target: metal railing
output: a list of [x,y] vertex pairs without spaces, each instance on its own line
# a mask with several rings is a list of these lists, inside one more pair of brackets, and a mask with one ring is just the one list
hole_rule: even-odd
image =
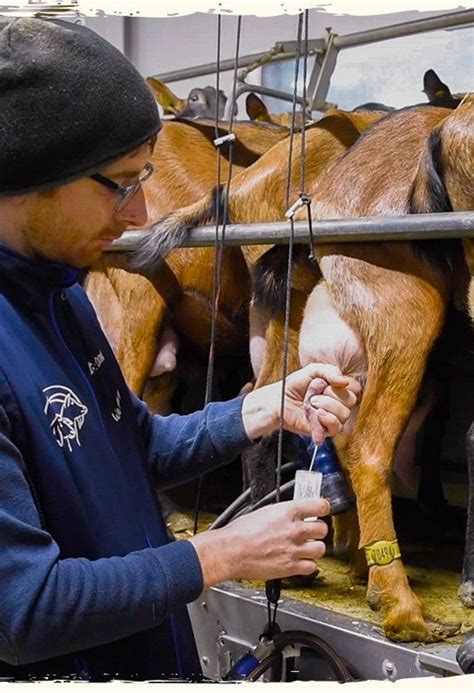
[[[474,9],[468,9],[427,18],[385,26],[341,36],[329,30],[322,39],[313,39],[308,42],[308,55],[317,55],[309,81],[307,100],[309,110],[325,109],[329,105],[326,101],[331,76],[335,68],[339,51],[345,49],[400,37],[442,29],[465,26],[474,22]],[[251,71],[265,64],[276,61],[295,58],[296,54],[296,41],[282,41],[275,44],[269,51],[243,56],[238,61],[238,68],[246,68],[239,74],[236,100],[241,94],[251,91],[292,102],[293,95],[259,85],[246,83],[245,79]],[[217,68],[216,62],[207,64],[154,75],[154,77],[164,82],[172,82],[215,73]],[[220,62],[220,71],[228,71],[234,69],[234,60],[230,59]],[[226,109],[226,116],[228,117],[234,105],[229,98]]]
[[[442,213],[348,219],[313,221],[313,239],[315,244],[354,242],[374,242],[463,238],[474,238],[474,212],[450,212]],[[225,246],[246,245],[288,244],[290,229],[288,221],[252,224],[231,224],[226,226]],[[215,226],[191,228],[181,247],[213,247],[215,242]],[[136,249],[140,240],[148,236],[151,231],[127,231],[106,250],[110,252],[129,252]],[[295,243],[308,243],[310,239],[307,222],[294,222]]]

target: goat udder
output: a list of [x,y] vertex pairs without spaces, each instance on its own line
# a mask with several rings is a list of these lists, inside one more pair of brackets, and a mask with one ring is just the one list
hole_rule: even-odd
[[330,298],[325,282],[321,282],[313,291],[309,298],[306,306],[300,331],[299,346],[299,355],[302,366],[312,362],[328,363],[338,366],[343,374],[361,377],[365,376],[367,371],[367,362],[365,350],[359,337],[349,325],[339,315]]

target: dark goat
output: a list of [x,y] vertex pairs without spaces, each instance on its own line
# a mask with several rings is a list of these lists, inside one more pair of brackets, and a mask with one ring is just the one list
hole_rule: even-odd
[[[166,115],[175,115],[182,118],[194,119],[197,118],[215,118],[216,112],[216,107],[218,104],[218,116],[221,120],[224,115],[227,98],[221,89],[217,95],[215,87],[211,86],[193,88],[189,93],[186,99],[182,99],[178,97],[163,83],[159,80],[153,77],[148,77],[147,82]],[[234,115],[237,115],[237,106],[234,107]]]
[[448,86],[442,82],[436,73],[433,69],[430,69],[425,72],[423,80],[423,91],[427,97],[430,104],[437,106],[451,108],[455,108],[461,103],[461,98],[452,95]]

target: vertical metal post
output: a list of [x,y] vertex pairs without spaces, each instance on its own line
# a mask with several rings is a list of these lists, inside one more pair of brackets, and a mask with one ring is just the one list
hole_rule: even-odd
[[321,66],[318,71],[313,70],[308,89],[308,94],[309,110],[311,111],[323,108],[326,102],[326,98],[329,90],[330,81],[336,65],[338,54],[338,50],[334,44],[334,40],[338,36],[330,30],[327,37],[327,45],[322,60]]

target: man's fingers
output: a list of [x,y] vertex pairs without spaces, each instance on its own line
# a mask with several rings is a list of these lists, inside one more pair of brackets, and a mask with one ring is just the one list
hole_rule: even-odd
[[327,381],[331,385],[338,387],[344,387],[348,385],[350,381],[348,377],[343,375],[338,367],[330,364],[317,364],[313,363],[307,365],[302,369],[311,381],[316,378],[321,378]]
[[[324,395],[318,395],[312,397],[310,401],[312,406],[317,410],[322,410],[333,415],[343,423],[347,421],[350,415],[350,409],[341,402],[332,397]],[[320,418],[318,411],[318,418]]]
[[[335,387],[330,385],[331,386],[326,387],[322,394],[333,398],[343,403],[346,407],[351,408],[355,406],[358,400],[358,393],[354,392],[352,389]],[[313,405],[312,398],[311,397],[310,401]]]
[[322,557],[325,552],[325,544],[321,541],[307,541],[299,547],[297,553],[298,559],[302,559],[315,560]]
[[303,520],[302,525],[300,529],[301,535],[301,540],[303,543],[308,541],[323,540],[327,535],[328,531],[328,527],[326,523],[322,520],[308,521]]
[[317,565],[314,560],[302,559],[297,562],[293,574],[298,575],[312,575],[315,571],[317,569]]
[[332,437],[336,435],[342,431],[343,427],[343,423],[340,418],[333,414],[328,412],[323,409],[318,409],[316,412],[316,416],[318,417],[319,421],[325,430],[328,437]]
[[304,499],[293,501],[288,501],[288,504],[292,504],[292,514],[294,519],[304,519],[309,517],[322,516],[328,515],[330,511],[330,504],[325,498],[315,498],[313,499]]

